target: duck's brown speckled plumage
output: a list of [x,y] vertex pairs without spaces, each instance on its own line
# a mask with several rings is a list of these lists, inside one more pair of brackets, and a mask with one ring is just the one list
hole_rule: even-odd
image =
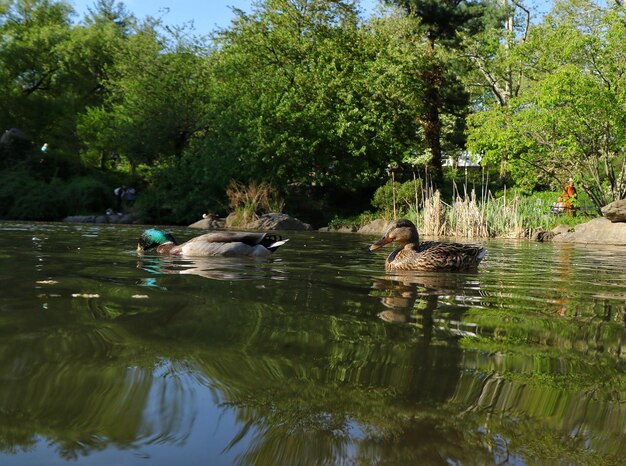
[[397,242],[401,245],[390,254],[385,263],[386,270],[391,271],[458,271],[476,268],[484,257],[486,250],[481,246],[457,243],[425,242],[420,243],[417,229],[413,223],[405,219],[401,219],[391,223],[382,238],[370,247],[372,251],[392,242]]

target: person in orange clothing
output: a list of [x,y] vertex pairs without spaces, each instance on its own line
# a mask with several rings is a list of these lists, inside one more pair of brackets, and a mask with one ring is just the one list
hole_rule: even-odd
[[562,202],[562,207],[564,211],[574,216],[576,215],[576,210],[577,192],[573,182],[573,178],[569,178],[568,183],[564,186],[563,191],[559,199],[559,202]]

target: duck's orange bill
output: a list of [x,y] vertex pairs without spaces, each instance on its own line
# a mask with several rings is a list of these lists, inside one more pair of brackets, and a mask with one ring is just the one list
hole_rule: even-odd
[[383,236],[382,238],[370,246],[369,250],[372,251],[376,250],[393,241],[386,236]]

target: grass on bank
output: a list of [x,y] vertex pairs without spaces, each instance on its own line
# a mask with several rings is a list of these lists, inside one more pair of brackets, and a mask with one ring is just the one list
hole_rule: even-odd
[[277,190],[268,183],[260,183],[250,182],[246,185],[232,179],[226,190],[226,192],[233,215],[230,225],[244,227],[256,220],[264,213],[277,212],[282,212],[284,205],[284,201],[279,195]]
[[421,190],[421,184],[415,180],[404,183],[388,184],[377,192],[372,203],[379,210],[374,213],[366,212],[360,216],[348,219],[334,219],[329,225],[335,228],[348,224],[362,226],[375,218],[389,219],[403,217],[413,220],[422,235],[429,236],[444,236],[474,238],[498,237],[503,238],[528,238],[538,229],[549,230],[560,224],[575,225],[586,222],[597,215],[584,193],[579,194],[579,209],[576,216],[552,213],[551,208],[560,193],[548,192],[535,193],[530,196],[524,196],[510,190],[496,196],[489,191],[463,188],[463,193],[455,187],[453,201],[447,202],[443,199],[439,191]]

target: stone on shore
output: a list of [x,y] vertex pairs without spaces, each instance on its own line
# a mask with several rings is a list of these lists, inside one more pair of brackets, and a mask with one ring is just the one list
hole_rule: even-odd
[[296,218],[283,213],[270,213],[264,214],[259,218],[247,224],[234,226],[231,220],[236,216],[232,213],[226,218],[226,228],[238,228],[256,230],[283,230],[312,231],[313,229],[311,225],[303,222]]
[[534,230],[530,236],[531,240],[541,242],[548,242],[553,241],[556,236],[570,232],[574,232],[574,228],[568,225],[564,224],[560,224],[555,227],[551,230],[546,230],[540,229]]
[[575,227],[573,232],[568,232],[557,235],[553,238],[553,242],[570,243],[599,244],[614,245],[626,245],[626,223],[614,223],[605,218],[601,217],[592,220],[586,223],[580,224]]
[[350,225],[343,225],[336,227],[323,227],[318,229],[318,231],[322,232],[341,233],[354,233],[358,231],[358,229],[357,225],[352,224]]
[[199,220],[189,225],[189,228],[208,229],[221,229],[225,228],[226,224],[226,220],[221,218],[211,217],[207,217]]
[[387,226],[389,222],[383,219],[377,219],[365,225],[358,230],[358,233],[362,234],[375,235],[381,235],[385,233]]
[[562,234],[574,231],[574,227],[564,224],[560,224],[553,228],[551,231],[556,235]]
[[131,214],[116,215],[118,214],[109,215],[103,214],[105,215],[81,215],[64,217],[63,222],[68,223],[85,223],[108,224],[129,224],[138,223],[136,218]]
[[531,236],[531,240],[541,242],[547,242],[552,241],[556,234],[554,231],[550,230],[545,230],[540,229],[533,231],[533,232]]
[[626,222],[626,199],[622,199],[610,203],[603,207],[602,207],[601,211],[605,218],[609,220],[614,223],[622,222]]

